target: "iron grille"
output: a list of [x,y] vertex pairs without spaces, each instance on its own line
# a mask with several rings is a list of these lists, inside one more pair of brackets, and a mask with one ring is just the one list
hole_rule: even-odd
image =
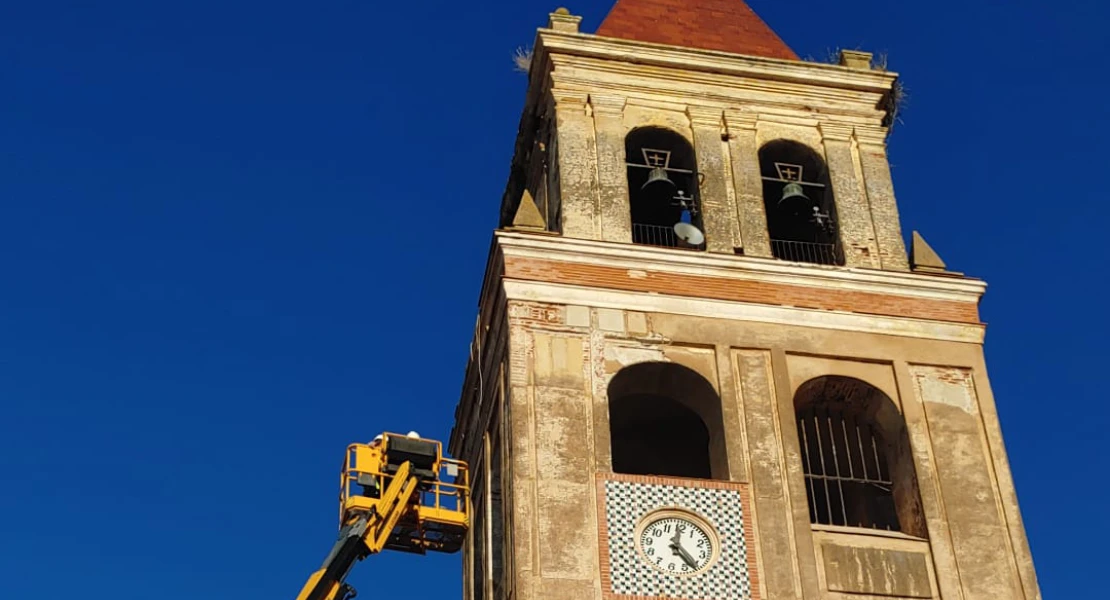
[[798,417],[798,432],[803,452],[803,461],[811,523],[900,531],[895,507],[893,485],[882,441],[877,437],[871,424],[857,418],[855,414],[834,411],[816,403],[800,411]]
[[633,242],[637,244],[649,245],[661,247],[698,250],[704,248],[704,243],[700,245],[694,246],[687,243],[679,238],[672,227],[634,223],[632,226]]
[[844,265],[843,255],[838,244],[832,243],[821,243],[771,239],[772,254],[777,258],[789,261],[828,265]]

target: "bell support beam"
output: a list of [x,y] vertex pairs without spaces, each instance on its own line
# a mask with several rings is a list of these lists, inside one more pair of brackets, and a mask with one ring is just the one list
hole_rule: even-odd
[[698,163],[701,212],[705,232],[707,249],[711,252],[732,254],[740,244],[736,220],[736,210],[729,196],[725,179],[725,162],[721,140],[723,111],[718,108],[710,108],[689,106],[687,110],[694,136],[694,145]]
[[758,161],[757,115],[733,110],[725,110],[725,119],[735,195],[735,213],[739,228],[739,243],[744,255],[769,258],[773,256],[770,243],[768,227],[763,198],[762,183]]
[[593,113],[596,141],[599,205],[599,216],[602,241],[631,243],[632,239],[632,224],[629,203],[630,199],[625,162],[625,129],[623,121],[625,98],[613,95],[591,94],[589,101]]
[[881,265],[867,197],[857,176],[856,162],[852,147],[852,126],[822,122],[819,127],[825,149],[826,159],[837,212],[836,224],[843,249],[846,266],[879,269]]
[[886,150],[886,131],[880,128],[857,127],[855,129],[855,136],[858,143],[862,174],[868,198],[878,246],[881,266],[884,270],[906,271],[910,269],[901,227]]

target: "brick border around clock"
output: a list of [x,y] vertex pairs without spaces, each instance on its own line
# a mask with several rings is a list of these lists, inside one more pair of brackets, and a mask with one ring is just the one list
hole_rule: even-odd
[[673,600],[692,600],[670,596],[625,595],[613,592],[611,575],[609,526],[607,516],[606,482],[622,482],[654,486],[672,486],[676,487],[734,491],[738,493],[743,513],[742,528],[744,539],[746,563],[750,585],[750,600],[762,600],[761,589],[756,552],[757,542],[755,532],[749,484],[721,481],[685,478],[633,475],[613,473],[596,473],[596,493],[598,518],[599,562],[603,600],[656,600],[662,598]]

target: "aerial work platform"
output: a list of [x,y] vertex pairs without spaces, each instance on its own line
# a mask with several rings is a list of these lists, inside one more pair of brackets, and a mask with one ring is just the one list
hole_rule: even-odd
[[444,458],[440,441],[423,439],[411,434],[407,436],[387,433],[368,444],[353,444],[348,447],[341,472],[340,491],[339,538],[320,569],[311,576],[296,600],[346,600],[354,597],[356,591],[344,582],[355,562],[385,550],[422,554],[429,552],[455,553],[461,548],[469,527],[469,473],[465,462]]

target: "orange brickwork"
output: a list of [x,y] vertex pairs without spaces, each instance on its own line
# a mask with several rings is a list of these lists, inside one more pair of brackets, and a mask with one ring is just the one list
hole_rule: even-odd
[[767,24],[742,0],[618,0],[597,31],[597,35],[639,41],[781,59],[798,60],[797,56]]
[[636,292],[649,292],[678,296],[865,314],[916,318],[961,323],[980,324],[978,303],[916,298],[869,292],[843,290],[761,282],[711,276],[651,271],[637,271],[616,267],[513,257],[505,257],[505,278],[604,288]]

